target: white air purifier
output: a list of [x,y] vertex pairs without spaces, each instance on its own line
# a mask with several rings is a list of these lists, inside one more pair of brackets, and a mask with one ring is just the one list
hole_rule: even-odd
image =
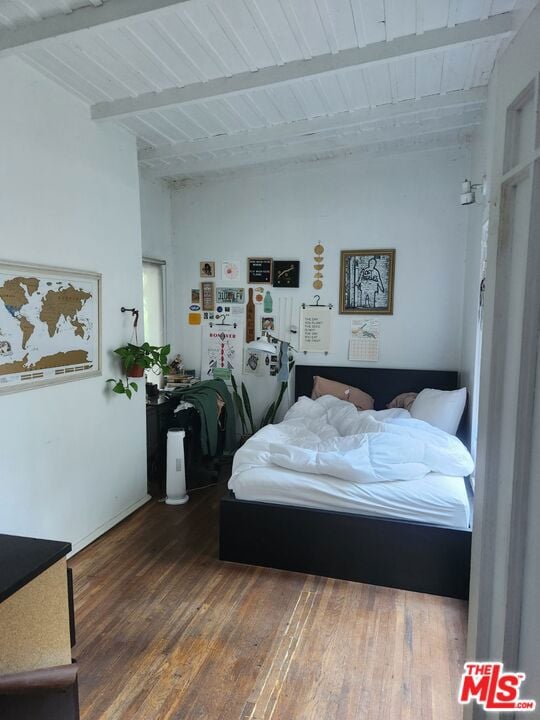
[[166,487],[166,504],[173,505],[179,505],[184,504],[190,499],[186,492],[186,485],[184,447],[185,430],[173,428],[168,431],[167,436],[167,464]]

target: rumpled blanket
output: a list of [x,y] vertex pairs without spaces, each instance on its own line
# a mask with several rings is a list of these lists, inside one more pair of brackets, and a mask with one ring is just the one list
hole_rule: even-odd
[[469,452],[459,439],[425,422],[413,419],[406,410],[400,409],[381,411],[358,411],[352,404],[330,396],[324,396],[314,401],[303,396],[290,409],[281,423],[267,426],[255,434],[235,455],[231,481],[236,474],[252,467],[275,465],[299,472],[328,475],[354,482],[369,483],[422,478],[430,472],[463,477],[473,472],[474,464]]

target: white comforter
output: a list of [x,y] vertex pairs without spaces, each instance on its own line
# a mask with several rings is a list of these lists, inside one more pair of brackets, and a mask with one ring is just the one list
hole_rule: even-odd
[[360,412],[350,403],[328,396],[324,396],[315,401],[303,397],[289,410],[282,423],[267,426],[255,434],[235,455],[230,486],[234,488],[234,476],[250,468],[276,465],[297,472],[329,475],[353,482],[368,483],[422,478],[430,472],[462,477],[470,474],[474,466],[472,458],[466,448],[457,438],[422,421],[413,419],[406,410],[370,411]]

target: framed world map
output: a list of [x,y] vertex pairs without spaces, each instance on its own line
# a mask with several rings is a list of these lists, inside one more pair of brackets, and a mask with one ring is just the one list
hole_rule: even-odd
[[0,393],[19,391],[42,385],[80,379],[101,374],[100,310],[101,274],[22,264],[0,263]]

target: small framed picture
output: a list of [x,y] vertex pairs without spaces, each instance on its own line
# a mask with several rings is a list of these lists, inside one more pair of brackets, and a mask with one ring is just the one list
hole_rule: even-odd
[[273,262],[272,258],[248,258],[248,284],[270,284],[272,281],[272,274]]
[[215,261],[200,261],[200,277],[213,278],[215,277]]
[[262,316],[261,321],[261,328],[263,332],[271,332],[275,330],[275,321],[273,316]]
[[202,310],[209,312],[213,311],[215,306],[214,289],[214,282],[208,281],[203,281],[201,284]]
[[395,269],[395,249],[384,250],[354,250],[341,252],[340,293],[340,314],[393,314],[394,275]]
[[195,288],[191,290],[191,303],[194,304],[192,303],[200,304],[200,290],[199,288]]
[[274,260],[273,265],[273,286],[280,288],[298,288],[299,286],[300,260]]

